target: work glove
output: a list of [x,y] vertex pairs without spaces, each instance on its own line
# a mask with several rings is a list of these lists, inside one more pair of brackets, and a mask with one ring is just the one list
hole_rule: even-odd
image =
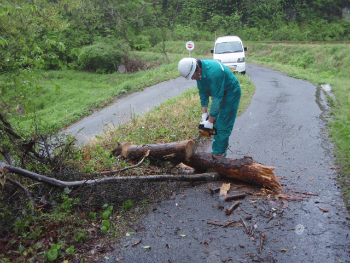
[[202,122],[203,122],[207,121],[209,117],[208,113],[203,113],[202,116]]
[[204,126],[204,128],[212,130],[213,128],[213,123],[212,123],[208,121],[203,121],[205,122],[202,122],[199,124]]

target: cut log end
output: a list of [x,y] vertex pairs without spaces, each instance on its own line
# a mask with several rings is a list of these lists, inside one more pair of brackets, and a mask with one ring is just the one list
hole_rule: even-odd
[[186,160],[190,159],[192,156],[194,151],[195,145],[195,141],[193,140],[189,140],[186,146],[186,150],[185,148],[186,154]]
[[122,147],[121,154],[125,159],[127,156],[128,150],[132,144],[133,143],[128,142],[124,142],[121,146]]

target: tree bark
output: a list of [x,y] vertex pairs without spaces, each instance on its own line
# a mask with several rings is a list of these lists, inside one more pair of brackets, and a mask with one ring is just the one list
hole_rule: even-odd
[[126,142],[120,145],[112,151],[113,155],[118,156],[116,155],[121,155],[125,158],[128,156],[134,159],[139,159],[143,157],[149,150],[150,152],[150,156],[155,159],[163,161],[170,161],[176,163],[184,162],[183,160],[191,158],[194,148],[195,144],[193,140],[185,140],[181,141],[172,143],[161,144],[139,145],[133,145],[129,142]]
[[184,160],[184,164],[185,164],[195,169],[199,172],[206,171],[213,171],[218,172],[220,176],[227,178],[231,178],[240,180],[249,183],[278,190],[282,190],[282,186],[278,182],[279,180],[274,174],[275,167],[264,165],[256,162],[250,157],[245,156],[244,158],[240,159],[232,159],[224,157],[218,156],[214,156],[210,153],[199,152],[194,154],[193,157],[187,160]]
[[195,142],[190,140],[164,144],[142,145],[143,146],[133,145],[128,142],[119,146],[112,151],[114,155],[120,155],[134,159],[140,158],[150,149],[149,157],[162,161],[170,161],[174,163],[179,163],[181,162],[193,168],[198,172],[216,171],[221,177],[237,179],[249,183],[277,190],[281,190],[282,186],[278,183],[279,179],[274,174],[275,167],[264,165],[256,162],[250,157],[245,157],[241,159],[232,159],[219,156],[214,156],[210,153],[197,152],[193,154]]

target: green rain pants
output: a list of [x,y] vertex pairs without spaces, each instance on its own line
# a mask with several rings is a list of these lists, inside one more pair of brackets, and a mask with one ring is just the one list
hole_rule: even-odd
[[229,145],[229,136],[231,135],[232,131],[235,121],[238,110],[239,105],[241,96],[241,89],[239,85],[234,88],[235,89],[230,89],[226,91],[221,105],[219,113],[214,126],[217,130],[217,135],[214,136],[212,148],[212,153],[217,154],[224,154],[226,157],[226,152]]

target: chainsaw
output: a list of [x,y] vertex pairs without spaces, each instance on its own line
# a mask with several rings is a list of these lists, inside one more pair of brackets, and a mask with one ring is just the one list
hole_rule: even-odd
[[199,124],[198,128],[199,130],[199,134],[196,140],[194,150],[192,156],[194,155],[198,147],[200,140],[202,136],[205,137],[209,137],[213,135],[217,135],[217,131],[215,127],[211,128],[213,129],[206,128],[205,129],[203,124]]

